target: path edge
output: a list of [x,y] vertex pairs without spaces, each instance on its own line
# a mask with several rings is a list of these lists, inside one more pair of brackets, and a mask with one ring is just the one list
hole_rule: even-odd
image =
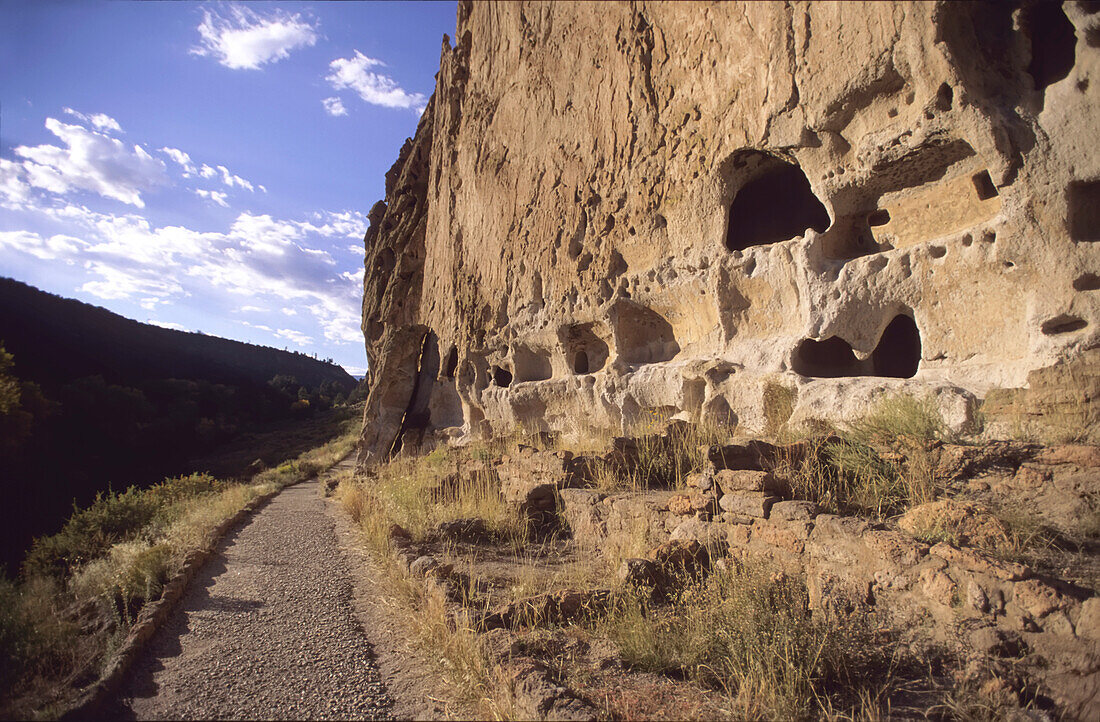
[[219,523],[207,544],[186,554],[181,568],[173,578],[166,583],[160,598],[142,608],[124,641],[97,681],[83,691],[75,702],[59,715],[58,719],[64,722],[95,719],[102,705],[118,692],[126,675],[149,641],[166,621],[200,570],[213,555],[229,531],[294,483],[253,498],[233,515]]

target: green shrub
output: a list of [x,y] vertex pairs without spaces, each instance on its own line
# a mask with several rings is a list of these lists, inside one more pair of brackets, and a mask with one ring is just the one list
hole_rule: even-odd
[[154,497],[135,487],[130,487],[124,493],[100,492],[91,506],[82,510],[75,508],[73,514],[58,534],[35,540],[22,568],[25,576],[47,576],[60,579],[82,564],[104,554],[116,543],[135,538],[156,516],[158,508]]

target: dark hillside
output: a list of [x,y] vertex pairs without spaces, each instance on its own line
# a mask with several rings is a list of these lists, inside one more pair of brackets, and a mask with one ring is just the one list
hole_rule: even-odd
[[[340,367],[299,354],[195,333],[180,332],[139,323],[94,306],[54,296],[10,279],[0,279],[0,344],[13,359],[5,370],[17,383],[19,404],[0,414],[0,490],[6,501],[0,508],[0,563],[12,571],[34,536],[55,532],[71,511],[73,502],[86,506],[98,491],[153,484],[168,476],[204,470],[201,460],[224,456],[223,449],[245,446],[249,439],[284,427],[322,420],[333,406],[345,404],[358,383]],[[243,473],[243,465],[260,456],[269,465],[300,452],[290,447],[249,456],[240,449],[233,455],[241,469],[220,464],[220,474]]]
[[340,367],[300,354],[196,333],[176,331],[134,321],[96,306],[50,294],[11,279],[0,278],[0,339],[15,358],[15,374],[22,379],[44,384],[63,383],[82,377],[101,375],[108,384],[130,384],[157,379],[200,379],[217,384],[265,384],[276,375],[290,375],[307,388],[317,388],[326,382],[334,382],[349,391],[357,382]]

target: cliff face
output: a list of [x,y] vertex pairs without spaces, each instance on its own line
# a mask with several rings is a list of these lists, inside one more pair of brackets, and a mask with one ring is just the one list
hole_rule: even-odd
[[623,428],[656,416],[738,421],[749,428],[764,428],[769,397],[783,385],[795,419],[848,417],[885,390],[936,394],[953,424],[966,423],[972,400],[996,388],[1026,387],[1033,371],[1083,359],[1100,335],[1100,153],[1094,141],[1100,114],[1100,15],[1091,3],[719,3],[460,3],[456,46],[445,40],[435,95],[387,180],[387,198],[370,212],[363,321],[373,382],[360,458],[367,464],[422,438],[506,431],[512,427],[582,433],[589,427]]

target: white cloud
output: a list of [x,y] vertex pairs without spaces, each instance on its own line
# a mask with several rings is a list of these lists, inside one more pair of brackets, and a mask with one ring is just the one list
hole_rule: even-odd
[[330,97],[322,100],[323,107],[328,114],[332,116],[347,116],[347,111],[339,97]]
[[335,59],[330,64],[331,73],[325,78],[335,90],[350,89],[354,91],[367,103],[393,108],[409,108],[421,113],[426,105],[426,97],[419,93],[409,93],[402,88],[389,76],[370,70],[376,67],[386,67],[382,61],[365,56],[356,49],[354,57]]
[[74,257],[88,246],[82,239],[60,234],[47,237],[26,231],[0,232],[0,247],[22,252],[43,260],[62,260],[67,264],[72,266],[75,262]]
[[226,8],[228,17],[208,10],[203,10],[203,20],[197,28],[202,38],[200,47],[193,48],[191,52],[197,55],[215,57],[221,65],[233,69],[257,69],[265,64],[287,58],[292,50],[301,47],[314,45],[318,38],[315,26],[302,20],[300,15],[276,10],[270,14],[263,15],[237,5],[231,5]]
[[222,207],[228,207],[227,197],[228,193],[195,188],[194,193],[199,196],[207,199]]
[[286,339],[300,346],[305,346],[313,343],[313,338],[297,331],[290,329],[279,329],[275,334],[277,337]]
[[186,331],[188,329],[181,324],[174,322],[170,322],[160,321],[149,318],[144,322],[146,323],[170,330]]
[[0,206],[15,210],[30,200],[32,189],[26,178],[26,173],[21,164],[0,158]]
[[[21,164],[26,183],[37,188],[60,194],[76,189],[85,190],[141,208],[145,206],[141,193],[167,182],[165,164],[135,144],[130,150],[119,140],[80,126],[65,124],[53,118],[47,118],[44,126],[65,144],[65,148],[51,145],[21,146],[14,148],[15,154],[25,159]],[[9,181],[5,176],[5,186]]]
[[199,173],[202,177],[207,179],[214,178],[218,175],[217,170],[209,166],[210,165],[203,164]]
[[64,107],[63,112],[77,118],[86,123],[89,123],[100,130],[121,132],[121,128],[118,122],[114,118],[101,113],[90,115],[85,114],[68,107]]
[[328,212],[322,213],[314,213],[313,218],[323,224],[319,226],[309,222],[302,222],[298,224],[302,230],[320,235],[329,238],[342,237],[362,239],[368,225],[366,217],[358,211],[344,211],[339,213]]
[[183,168],[183,177],[190,177],[198,172],[188,153],[178,149],[169,147],[163,147],[158,149]]
[[[24,231],[0,232],[0,253],[21,253],[47,264],[79,264],[85,274],[84,291],[103,299],[127,299],[151,311],[192,296],[242,313],[277,314],[282,318],[300,320],[302,330],[253,327],[301,346],[313,344],[312,327],[330,343],[361,345],[360,316],[362,286],[359,271],[342,273],[332,256],[316,246],[325,240],[312,223],[241,212],[226,231],[202,232],[179,226],[156,227],[138,213],[120,215],[100,213],[81,206],[70,204],[25,208],[67,226],[67,234],[51,236]],[[344,214],[317,214],[326,219]]]
[[245,188],[251,192],[254,191],[253,185],[248,181],[238,176],[233,174],[224,166],[218,165],[217,169],[221,172],[223,184],[231,188],[235,186]]

